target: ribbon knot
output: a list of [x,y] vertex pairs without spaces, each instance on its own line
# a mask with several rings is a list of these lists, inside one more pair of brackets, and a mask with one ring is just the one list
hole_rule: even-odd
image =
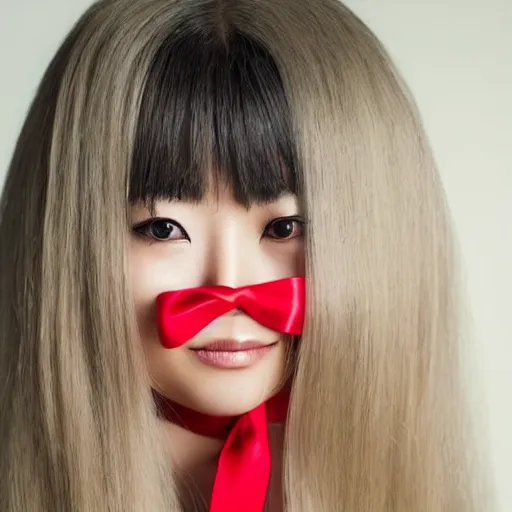
[[304,309],[304,278],[294,277],[276,281],[235,288],[216,286],[193,288],[162,293],[157,298],[158,325],[161,341],[166,348],[175,348],[184,344],[215,319],[235,309],[241,309],[259,323],[279,332],[296,335],[302,333]]

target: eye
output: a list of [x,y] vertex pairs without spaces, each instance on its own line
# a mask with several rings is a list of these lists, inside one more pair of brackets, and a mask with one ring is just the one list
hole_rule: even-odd
[[282,217],[272,221],[265,227],[264,236],[278,240],[287,240],[303,236],[304,232],[304,227],[305,221],[299,217]]
[[146,237],[151,238],[156,241],[178,241],[185,240],[190,241],[190,238],[184,228],[177,222],[173,220],[165,218],[155,218],[143,222],[134,226],[132,229],[137,234]]

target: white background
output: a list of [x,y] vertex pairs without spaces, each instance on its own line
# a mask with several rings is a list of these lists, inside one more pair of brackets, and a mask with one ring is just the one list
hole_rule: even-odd
[[[477,335],[481,345],[479,355],[489,413],[493,465],[495,469],[500,512],[512,512],[512,227],[512,0],[347,0],[347,4],[368,23],[387,47],[413,91],[419,104],[449,198],[463,250],[471,302]],[[40,78],[54,52],[78,16],[91,4],[91,0],[0,0],[0,182],[1,186],[23,120]]]

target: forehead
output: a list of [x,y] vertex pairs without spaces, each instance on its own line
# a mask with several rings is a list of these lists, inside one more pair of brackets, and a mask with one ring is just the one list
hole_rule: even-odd
[[238,32],[231,32],[224,41],[211,33],[204,39],[196,33],[191,40],[170,36],[157,52],[150,68],[142,99],[133,154],[130,187],[130,201],[153,202],[161,199],[199,201],[212,189],[229,187],[236,201],[247,206],[276,200],[285,193],[297,193],[297,153],[293,136],[291,113],[278,67],[269,52],[256,41]]

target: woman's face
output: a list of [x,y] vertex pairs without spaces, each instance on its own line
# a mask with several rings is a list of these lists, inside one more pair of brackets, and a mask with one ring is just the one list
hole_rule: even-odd
[[[287,337],[260,324],[238,309],[216,319],[185,344],[175,349],[165,349],[159,339],[156,318],[156,297],[162,292],[203,286],[220,285],[236,287],[304,275],[303,219],[295,196],[286,194],[272,203],[254,205],[247,209],[235,201],[230,191],[226,189],[215,194],[210,192],[198,205],[184,201],[158,201],[154,218],[142,204],[132,206],[131,279],[139,328],[154,388],[167,398],[200,412],[215,415],[239,415],[252,409],[273,395],[284,378]],[[264,349],[242,351],[230,354],[201,350],[213,342],[241,343],[258,342]]]

